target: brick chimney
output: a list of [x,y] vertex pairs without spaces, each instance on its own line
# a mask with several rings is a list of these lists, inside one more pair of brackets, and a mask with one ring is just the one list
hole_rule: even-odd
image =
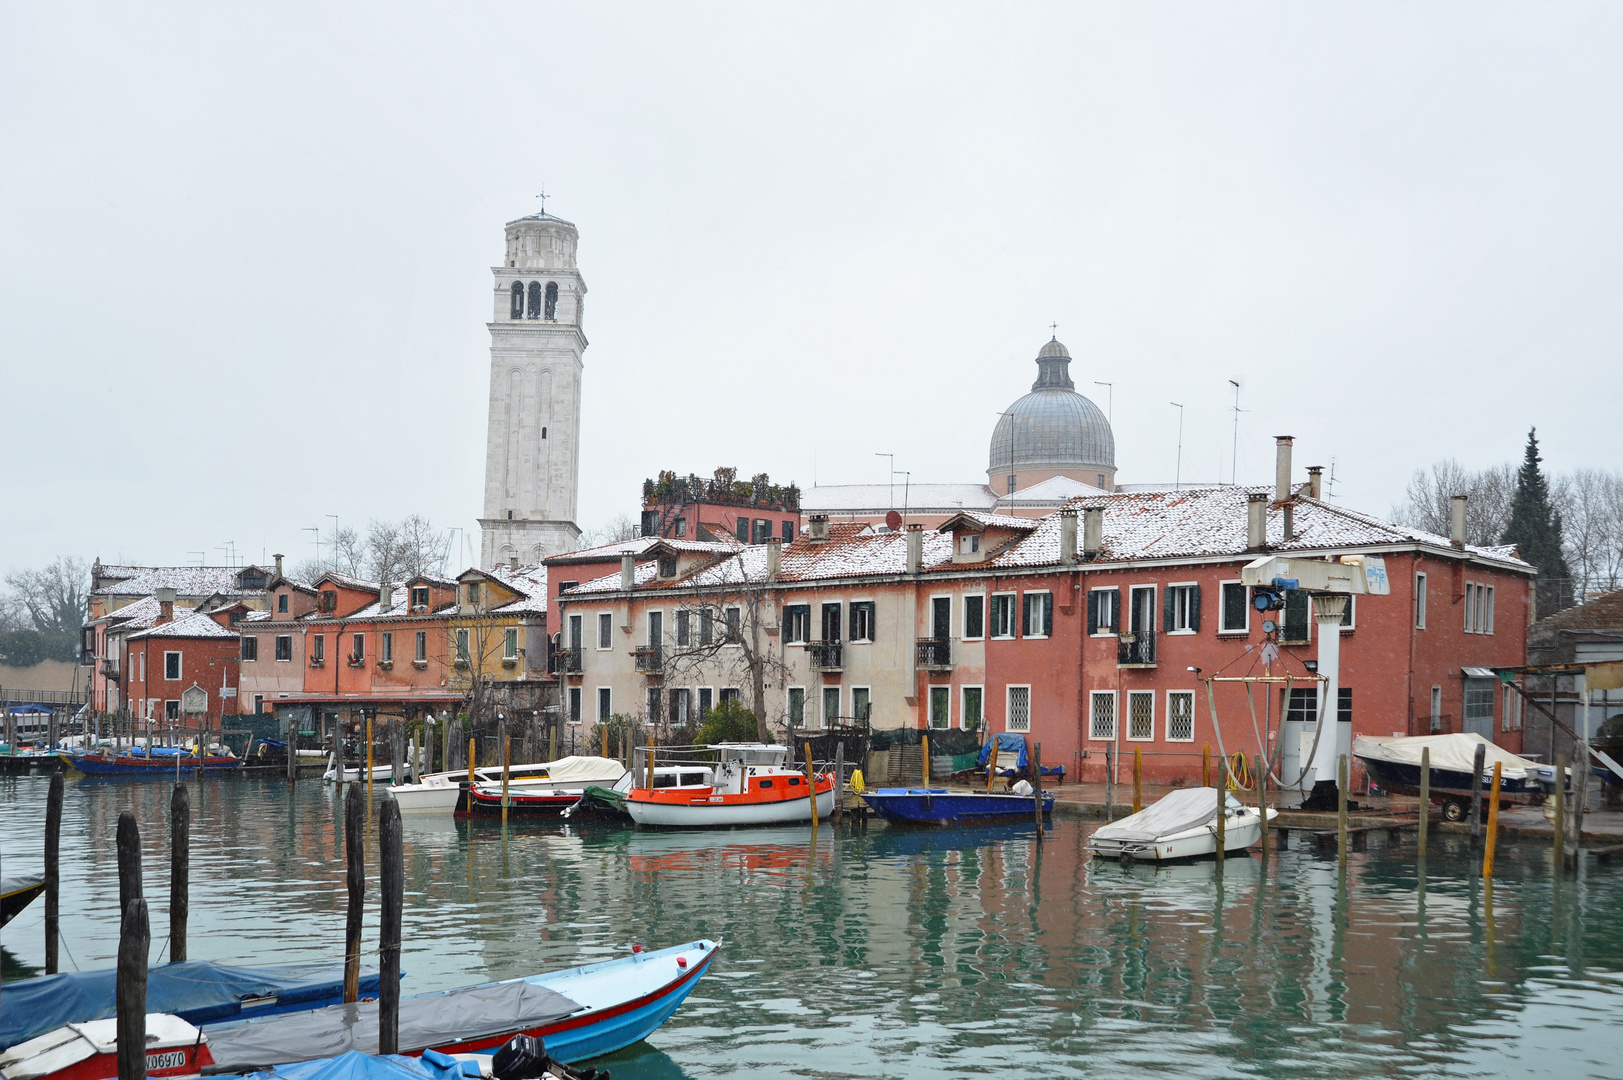
[[1452,545],[1458,548],[1463,548],[1465,544],[1467,495],[1452,495],[1451,499],[1450,528],[1449,538]]
[[160,588],[155,591],[155,597],[158,601],[160,612],[157,624],[172,622],[174,614],[173,610],[176,597],[176,590],[172,588]]
[[283,577],[283,561],[284,557],[282,553],[277,553],[273,556],[275,561],[275,573],[278,578]]
[[1276,441],[1276,476],[1274,496],[1274,503],[1278,505],[1283,504],[1291,498],[1291,458],[1294,436],[1277,436]]
[[1075,564],[1077,552],[1077,523],[1075,509],[1062,509],[1060,513],[1060,545],[1059,560],[1061,565],[1068,566]]
[[1258,493],[1248,496],[1247,513],[1247,549],[1253,551],[1263,550],[1267,544],[1266,516],[1268,505],[1268,495]]
[[1090,560],[1096,557],[1102,552],[1103,540],[1103,507],[1084,507],[1083,516],[1083,553],[1085,558]]
[[906,532],[906,552],[907,574],[919,574],[922,569],[922,536],[923,528],[921,524],[908,524]]

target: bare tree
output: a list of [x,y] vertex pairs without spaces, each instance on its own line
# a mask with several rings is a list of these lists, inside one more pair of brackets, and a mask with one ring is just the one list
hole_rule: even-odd
[[627,513],[622,513],[593,528],[589,528],[582,533],[581,540],[582,548],[591,547],[638,538],[641,530],[640,520]]
[[322,548],[320,558],[302,562],[295,568],[295,575],[303,580],[312,581],[329,572],[375,581],[402,581],[420,574],[440,574],[444,545],[443,533],[433,528],[429,519],[414,513],[398,522],[372,519],[363,538],[350,528],[340,528]]
[[1466,543],[1485,546],[1498,544],[1508,522],[1510,506],[1515,487],[1515,470],[1508,464],[1470,471],[1451,458],[1435,463],[1430,470],[1416,470],[1408,484],[1405,501],[1393,509],[1393,516],[1398,522],[1444,536],[1450,534],[1451,500],[1454,495],[1467,495]]
[[1561,515],[1566,562],[1573,577],[1573,595],[1580,601],[1623,587],[1623,475],[1603,470],[1579,469],[1558,476],[1553,486],[1552,500]]
[[63,555],[44,568],[10,573],[5,580],[8,590],[6,601],[10,619],[20,624],[18,629],[32,629],[45,635],[77,637],[86,616],[86,605],[89,581],[89,566],[81,559]]
[[438,575],[443,573],[443,561],[446,539],[442,531],[433,528],[428,518],[417,513],[403,518],[398,527],[398,532],[402,563],[400,573],[401,578],[409,578],[421,575]]

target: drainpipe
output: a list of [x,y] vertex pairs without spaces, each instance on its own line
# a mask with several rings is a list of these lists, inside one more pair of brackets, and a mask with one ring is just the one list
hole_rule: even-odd
[[1060,510],[1060,544],[1059,561],[1062,566],[1070,566],[1075,564],[1077,552],[1077,523],[1075,510],[1071,509]]

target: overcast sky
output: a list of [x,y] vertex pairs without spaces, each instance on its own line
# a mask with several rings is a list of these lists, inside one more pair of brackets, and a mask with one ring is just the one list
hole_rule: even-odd
[[788,482],[884,482],[889,454],[918,481],[983,481],[995,413],[1028,389],[1051,321],[1071,351],[1077,387],[1113,410],[1120,483],[1171,481],[1182,401],[1184,480],[1229,479],[1234,378],[1240,381],[1239,480],[1271,480],[1274,434],[1298,435],[1297,466],[1336,461],[1336,501],[1386,514],[1414,468],[1451,455],[1474,467],[1518,458],[1528,426],[1538,425],[1550,468],[1620,466],[1619,311],[1623,273],[1623,7],[1465,4],[743,5],[194,5],[7,4],[0,15],[0,572],[72,555],[165,563],[312,552],[308,527],[420,514],[474,531],[482,497],[493,266],[503,257],[503,223],[546,206],[578,225],[587,297],[580,512],[583,527],[636,508],[644,476],[728,465]]

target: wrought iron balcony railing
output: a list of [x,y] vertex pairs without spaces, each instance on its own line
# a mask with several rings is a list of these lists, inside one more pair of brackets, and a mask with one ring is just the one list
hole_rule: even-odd
[[952,667],[950,643],[950,639],[932,638],[917,639],[917,661],[919,666],[928,669],[947,669]]
[[843,669],[843,646],[839,643],[815,642],[807,645],[807,649],[813,669],[826,671]]
[[663,674],[663,650],[661,645],[649,645],[636,648],[633,652],[636,670],[640,673],[651,674]]
[[1118,667],[1143,667],[1156,666],[1154,635],[1130,633],[1122,635],[1118,638]]

